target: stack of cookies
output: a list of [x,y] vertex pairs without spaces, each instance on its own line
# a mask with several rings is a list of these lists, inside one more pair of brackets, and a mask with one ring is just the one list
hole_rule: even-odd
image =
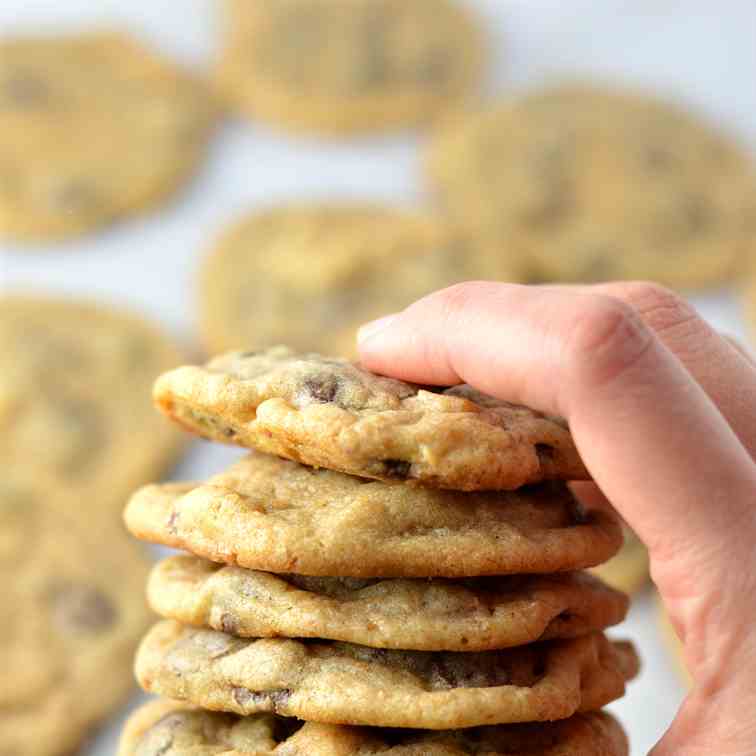
[[136,493],[127,507],[126,524],[141,539],[190,552],[165,559],[151,574],[148,592],[151,605],[163,618],[143,640],[135,668],[142,687],[166,697],[136,713],[124,733],[121,754],[183,754],[190,752],[241,754],[534,754],[598,756],[627,755],[627,741],[619,725],[600,708],[620,696],[639,666],[630,644],[609,641],[602,632],[625,617],[627,598],[581,570],[608,560],[621,546],[621,528],[609,513],[583,511],[561,480],[587,476],[564,421],[479,394],[469,386],[422,387],[371,374],[350,362],[276,347],[260,353],[227,353],[203,367],[183,367],[161,376],[154,391],[160,409],[194,433],[251,448],[249,455],[203,484],[149,485]]

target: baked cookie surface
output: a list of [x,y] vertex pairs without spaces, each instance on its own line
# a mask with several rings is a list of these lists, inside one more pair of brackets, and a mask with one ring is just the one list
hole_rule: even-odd
[[476,25],[465,10],[450,0],[343,0],[278,0],[274,3],[249,3],[244,0],[227,1],[226,38],[217,71],[217,83],[226,100],[249,117],[262,119],[291,131],[311,132],[324,136],[335,136],[415,125],[463,103],[480,82],[484,44]]
[[0,236],[21,241],[52,241],[80,235],[124,217],[154,206],[184,183],[202,157],[215,111],[203,87],[172,64],[124,34],[103,32],[57,37],[25,37],[0,39]]
[[617,624],[625,618],[628,602],[624,595],[581,572],[554,576],[476,578],[464,581],[395,579],[391,580],[280,575],[216,564],[193,556],[184,555],[167,558],[154,568],[147,587],[150,604],[159,615],[191,625],[223,631],[239,637],[283,637],[339,640],[373,647],[422,650],[479,651],[523,645],[540,640],[576,637]]
[[258,714],[245,717],[216,712],[202,711],[182,703],[158,700],[145,705],[127,723],[117,756],[182,756],[186,753],[231,756],[283,756],[287,754],[306,754],[310,756],[463,756],[482,754],[489,756],[628,756],[627,739],[619,724],[609,714],[602,712],[576,715],[569,719],[551,723],[508,725],[444,732],[420,732],[409,730],[381,730],[303,722],[268,714]]
[[446,210],[459,225],[476,235],[481,245],[501,249],[522,263],[520,273],[525,280],[583,282],[623,279],[652,279],[677,288],[693,289],[731,281],[741,262],[756,253],[756,208],[753,164],[746,151],[698,117],[677,106],[639,93],[610,91],[588,86],[570,85],[543,91],[478,114],[460,118],[440,131],[427,156],[427,173]]
[[95,727],[125,701],[133,686],[132,659],[139,640],[149,625],[150,615],[143,597],[143,584],[150,568],[145,553],[114,525],[92,532],[78,516],[80,503],[66,499],[59,491],[39,491],[38,482],[6,478],[0,485],[0,566],[14,578],[4,587],[0,615],[0,663],[4,672],[0,681],[0,740],[4,753],[28,756],[66,756],[76,751]]
[[250,447],[312,465],[376,479],[414,481],[431,486],[461,490],[513,489],[546,479],[580,479],[588,477],[564,420],[486,396],[465,385],[450,387],[423,387],[373,374],[346,360],[294,352],[283,346],[257,352],[231,352],[211,360],[205,367],[185,366],[159,377],[153,395],[160,409],[192,432],[215,440]]
[[564,719],[577,712],[596,710],[623,694],[626,682],[638,672],[638,660],[630,643],[611,643],[601,634],[492,652],[468,653],[405,651],[376,649],[344,643],[282,639],[241,639],[219,632],[185,627],[173,621],[163,621],[153,628],[142,643],[136,659],[136,676],[144,690],[211,709],[245,715],[266,712],[326,723],[440,729]]
[[133,495],[124,514],[128,529],[142,540],[189,551],[212,561],[272,572],[321,576],[382,577],[462,577],[571,571],[599,564],[615,554],[622,542],[621,528],[612,514],[583,511],[563,484],[552,484],[511,492],[463,493],[366,480],[322,469],[318,470],[265,454],[253,453],[203,485],[180,484],[148,485]]
[[481,254],[433,217],[383,206],[290,204],[278,206],[245,217],[220,235],[204,267],[201,285],[202,328],[207,349],[213,354],[248,346],[267,347],[285,342],[298,349],[349,355],[355,353],[355,332],[362,323],[404,308],[426,294],[464,280],[481,279],[510,280],[514,276],[500,256]]
[[174,461],[185,444],[179,433],[155,413],[150,401],[150,385],[160,372],[181,361],[181,354],[164,336],[145,321],[124,312],[91,303],[33,297],[7,296],[0,298],[0,455],[9,468],[25,469],[32,459],[36,477],[43,478],[50,489],[77,493],[76,506],[92,513],[100,509],[115,520],[127,496],[135,487],[160,476]]

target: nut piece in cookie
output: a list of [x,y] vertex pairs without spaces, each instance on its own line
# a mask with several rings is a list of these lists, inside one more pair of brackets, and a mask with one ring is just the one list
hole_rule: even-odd
[[162,375],[154,387],[154,397],[161,410],[191,431],[211,439],[240,445],[308,464],[375,479],[416,481],[428,486],[461,490],[506,490],[548,479],[583,479],[589,477],[564,420],[486,396],[465,385],[450,387],[424,387],[373,374],[347,360],[297,353],[283,346],[256,352],[232,352],[216,358],[203,367],[186,366]]

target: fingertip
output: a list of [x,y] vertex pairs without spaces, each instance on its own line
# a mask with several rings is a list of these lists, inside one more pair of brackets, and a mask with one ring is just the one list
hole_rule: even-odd
[[397,316],[395,313],[368,322],[362,325],[357,332],[357,339],[359,348],[370,339],[381,331],[390,326]]

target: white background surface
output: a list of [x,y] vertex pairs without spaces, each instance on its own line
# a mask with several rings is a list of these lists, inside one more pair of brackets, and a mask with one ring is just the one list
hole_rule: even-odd
[[[126,305],[151,315],[191,347],[195,321],[194,290],[196,267],[215,232],[230,218],[249,207],[285,198],[336,196],[419,203],[424,199],[417,172],[420,136],[404,135],[336,144],[286,139],[262,127],[229,123],[221,129],[202,174],[178,200],[162,212],[124,224],[107,233],[35,253],[0,244],[0,279],[4,288],[25,288],[82,294]],[[468,0],[483,15],[496,48],[490,91],[509,91],[568,74],[589,74],[639,84],[680,97],[726,125],[756,147],[756,2],[748,0]],[[130,0],[65,0],[56,3],[31,0],[0,0],[0,33],[45,26],[54,29],[109,24],[124,25],[190,65],[200,66],[212,58],[217,22],[213,0]],[[683,692],[657,636],[653,598],[649,595],[640,598],[621,633],[639,641],[645,669],[625,700],[613,706],[631,733],[634,756],[647,753],[673,716]],[[197,445],[178,473],[181,477],[200,478],[221,468],[237,451]],[[737,305],[725,292],[696,302],[717,327],[744,336]],[[119,724],[115,722],[86,752],[98,756],[114,753]]]

